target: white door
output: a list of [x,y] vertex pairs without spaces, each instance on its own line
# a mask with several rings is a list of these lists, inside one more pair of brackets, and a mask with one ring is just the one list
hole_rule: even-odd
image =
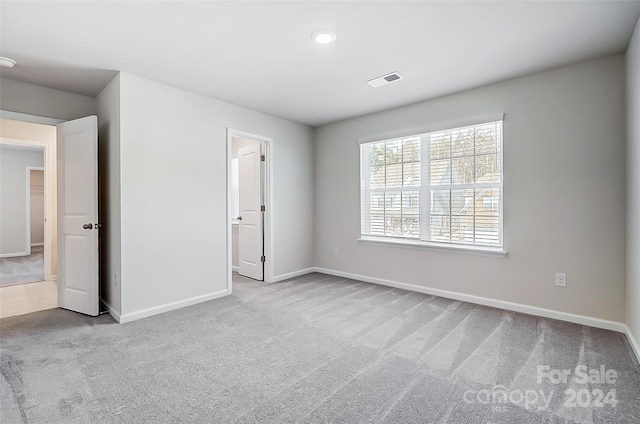
[[239,243],[238,250],[239,274],[258,280],[263,280],[263,225],[261,207],[261,152],[261,144],[257,142],[249,146],[238,149],[239,190]]
[[97,116],[90,116],[57,125],[58,216],[58,273],[59,307],[93,316],[99,315],[98,242],[98,182],[97,147]]

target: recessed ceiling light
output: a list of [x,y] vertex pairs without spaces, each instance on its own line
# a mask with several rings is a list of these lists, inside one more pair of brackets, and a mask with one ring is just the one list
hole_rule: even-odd
[[0,66],[2,67],[13,68],[16,64],[17,63],[15,60],[5,57],[0,57]]
[[320,44],[327,44],[332,42],[336,40],[336,36],[335,32],[328,30],[315,30],[311,35],[312,40],[313,40]]

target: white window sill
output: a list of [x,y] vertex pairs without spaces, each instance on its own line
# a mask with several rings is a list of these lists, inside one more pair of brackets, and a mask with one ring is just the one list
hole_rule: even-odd
[[508,252],[500,248],[483,247],[473,246],[449,245],[440,244],[409,240],[392,239],[381,237],[362,236],[357,241],[361,243],[396,247],[405,248],[427,250],[450,253],[455,253],[494,257],[505,258]]

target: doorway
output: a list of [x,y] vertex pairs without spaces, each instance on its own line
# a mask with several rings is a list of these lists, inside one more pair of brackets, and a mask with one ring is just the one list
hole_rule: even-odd
[[243,276],[258,281],[271,282],[273,276],[272,243],[272,235],[273,221],[271,195],[272,169],[271,162],[271,139],[266,137],[228,128],[227,137],[227,181],[228,207],[227,211],[228,223],[228,292],[232,292],[232,282],[234,274]]
[[0,119],[0,150],[2,164],[2,211],[0,249],[0,318],[58,307],[56,256],[56,186],[55,182],[56,166],[56,128],[53,122],[40,124],[9,119]]
[[[20,146],[39,146],[44,148],[44,189],[46,217],[44,233],[45,260],[44,265],[46,282],[55,281],[55,304],[48,303],[48,308],[59,307],[93,316],[99,316],[99,230],[103,226],[99,223],[97,145],[97,115],[66,121],[0,110],[0,142]],[[20,308],[22,301],[35,298],[33,293],[10,293],[10,288],[0,289],[0,316],[4,317],[32,312],[44,308]],[[46,130],[53,132],[51,137],[40,137],[33,135]]]

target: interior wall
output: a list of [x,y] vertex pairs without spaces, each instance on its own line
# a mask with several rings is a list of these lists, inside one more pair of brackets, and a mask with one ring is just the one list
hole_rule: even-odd
[[227,277],[226,140],[227,127],[272,138],[273,193],[275,232],[273,263],[276,276],[313,267],[313,162],[312,131],[309,127],[206,97],[187,92],[121,72],[121,134],[122,288],[122,315],[138,316],[202,300],[226,292]]
[[100,220],[103,225],[101,232],[100,297],[110,310],[119,316],[122,310],[121,299],[121,235],[120,161],[120,77],[118,74],[103,90],[96,99],[98,118],[99,183],[100,187]]
[[94,98],[84,96],[4,78],[0,78],[0,109],[9,111],[65,120],[70,120],[96,114],[96,104]]
[[[639,20],[627,51],[626,61],[627,89],[627,211],[626,219],[627,229],[626,272],[626,305],[627,314],[626,321],[635,339],[637,350],[640,342],[640,224],[639,220],[640,214],[640,20]],[[635,354],[640,355],[638,349]]]
[[[1,137],[25,140],[55,142],[56,138],[56,127],[52,125],[45,125],[6,119],[0,119],[0,135]],[[3,108],[6,105],[2,104]]]
[[[527,76],[440,98],[319,127],[315,142],[316,266],[327,269],[505,301],[614,321],[624,321],[625,189],[625,158],[624,55],[617,55],[601,59]],[[359,138],[504,112],[504,237],[508,258],[500,258],[363,244],[357,241],[360,235],[359,171]],[[556,272],[567,273],[568,288],[556,288],[553,281]],[[333,255],[334,246],[339,248],[339,256]]]
[[29,251],[27,236],[27,211],[26,207],[27,193],[27,166],[44,167],[44,156],[42,151],[27,151],[15,150],[3,146],[0,150],[0,235],[0,256],[20,256],[27,255]]
[[30,170],[30,225],[31,245],[40,245],[44,244],[44,229],[45,213],[44,190],[44,172],[39,170]]

